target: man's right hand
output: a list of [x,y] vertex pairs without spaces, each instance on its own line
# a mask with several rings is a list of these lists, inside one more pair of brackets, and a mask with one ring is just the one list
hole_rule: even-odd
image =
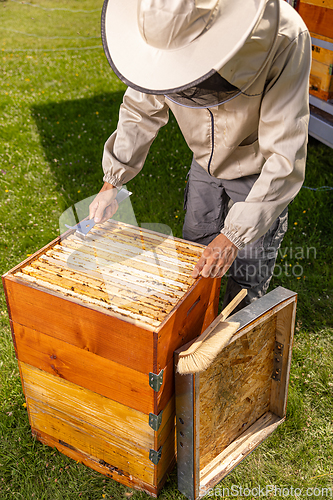
[[94,220],[97,223],[101,223],[112,217],[118,209],[118,204],[115,199],[117,194],[117,189],[111,184],[105,182],[102,188],[93,201],[89,206],[89,218]]

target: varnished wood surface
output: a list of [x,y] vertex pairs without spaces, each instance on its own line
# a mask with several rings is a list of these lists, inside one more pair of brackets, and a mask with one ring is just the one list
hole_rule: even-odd
[[301,0],[299,4],[298,11],[308,28],[310,32],[324,36],[332,38],[333,14],[333,8],[327,8],[307,3]]
[[[174,442],[175,434],[175,406],[174,395],[168,403],[163,411],[162,418],[162,422],[157,432],[154,432],[155,439],[154,443],[151,447],[152,449],[157,450],[166,443],[173,441],[172,442],[175,449],[175,440]],[[163,461],[165,456],[163,455]]]
[[144,373],[155,372],[154,349],[154,340],[155,334],[151,331],[115,317],[109,313],[105,313],[102,309],[98,310],[51,294],[43,290],[28,286],[20,282],[15,282],[15,278],[8,278],[5,283],[13,322],[72,345],[78,348],[95,354],[104,358],[109,359]]
[[[216,304],[216,281],[203,279],[193,280],[190,276],[193,268],[203,250],[202,246],[175,239],[171,241],[156,233],[124,225],[107,223],[103,229],[97,226],[85,242],[80,241],[69,231],[64,238],[59,238],[4,276],[10,310],[11,324],[20,366],[30,366],[29,376],[20,369],[31,427],[38,438],[77,459],[125,484],[156,494],[164,482],[175,461],[175,432],[173,362],[172,356],[174,345],[179,346],[184,338],[195,336],[200,321],[207,322],[206,307],[212,315],[211,300]],[[149,372],[159,373],[160,369],[165,370],[162,388],[156,393],[149,385]],[[163,410],[162,424],[158,432],[152,432],[147,423],[149,413],[159,414]],[[162,457],[156,467],[149,459],[149,449],[162,449]],[[144,424],[135,417],[126,430],[127,419],[139,414],[144,415],[147,420]],[[46,380],[32,380],[37,372]],[[103,411],[108,414],[103,426]],[[123,427],[121,419],[128,410]],[[84,392],[87,398],[80,399]]]
[[[115,442],[126,443],[130,447],[137,442],[139,449],[148,450],[154,447],[155,432],[149,425],[147,415],[139,411],[119,403],[73,383],[32,366],[23,362],[19,362],[24,383],[26,398],[35,403],[45,407],[48,413],[56,412],[69,420],[74,419],[79,420],[105,433],[109,439]],[[163,422],[161,428],[165,426],[167,422]]]
[[[167,478],[167,474],[171,471],[174,466],[176,462],[176,443],[175,438],[174,425],[173,426],[172,431],[169,435],[169,439],[163,443],[162,450],[161,459],[155,467],[155,483],[161,488]],[[174,424],[174,419],[172,423]]]
[[121,442],[121,439],[110,435],[102,429],[97,428],[78,418],[65,416],[56,409],[49,410],[48,407],[33,400],[29,400],[29,405],[32,428],[38,429],[55,438],[60,440],[77,449],[115,466],[122,471],[139,478],[143,481],[148,483],[153,484],[154,480],[154,465],[149,459],[149,450],[142,449],[139,444],[130,446],[128,442]]
[[[312,53],[312,61],[317,61],[329,67],[333,62],[333,38],[329,39],[328,38],[325,40],[330,41],[331,45],[332,43],[332,48],[331,50],[323,48],[318,46],[316,40],[312,41],[313,48]],[[319,40],[326,37],[318,37]],[[332,37],[333,35],[333,28],[332,30]]]
[[64,442],[59,442],[59,439],[53,437],[39,430],[32,428],[32,433],[40,442],[53,448],[55,447],[58,451],[78,462],[82,463],[112,479],[131,488],[144,491],[156,499],[157,497],[159,489],[155,486],[145,482],[125,472],[102,459],[99,459],[82,451],[78,450]]
[[333,9],[333,0],[300,0],[299,4],[307,4],[317,6],[323,8],[328,8]]
[[195,287],[188,292],[172,313],[165,318],[158,331],[157,360],[157,371],[159,371],[172,360],[174,351],[184,344],[200,335],[215,313],[217,316],[220,284],[220,280],[208,278],[199,278]]
[[[309,93],[314,96],[324,101],[326,101],[330,100],[333,96],[333,88],[331,92],[324,91],[320,89],[319,83],[316,77],[310,77],[310,86]],[[327,114],[330,118],[332,116],[327,113]],[[333,85],[333,79],[332,81],[332,87]],[[317,107],[316,110],[318,109]]]
[[[14,273],[7,273],[5,283],[12,320],[16,323],[48,335],[75,346],[147,374],[151,372],[157,373],[168,364],[176,347],[201,333],[202,320],[207,321],[205,310],[211,299],[212,291],[219,280],[203,279],[194,280],[188,276],[202,250],[202,246],[175,239],[170,241],[159,234],[125,225],[107,223],[103,230],[97,228],[90,238],[94,245],[77,239],[72,233],[62,240],[58,239],[38,254],[36,258],[16,267]],[[111,263],[117,249],[118,254],[134,254],[135,260],[129,259],[132,267],[125,265],[123,260],[107,271],[97,268],[107,249]],[[172,276],[159,275],[159,271],[170,273],[167,267],[160,266],[155,263],[165,263],[174,268]],[[125,316],[119,306],[130,307],[131,313]],[[81,253],[86,258],[84,271],[80,266]],[[108,309],[111,288],[114,308]],[[109,274],[110,283],[103,282],[104,274]],[[140,261],[144,252],[150,262]],[[136,270],[136,263],[142,268]],[[218,294],[214,293],[215,303]]]
[[163,375],[163,382],[162,386],[158,392],[154,392],[154,405],[155,405],[153,413],[158,414],[164,409],[167,403],[174,395],[174,379],[173,375],[174,371],[173,363],[173,359],[171,359],[163,370],[164,370]]
[[226,347],[209,368],[200,374],[200,443],[199,447],[200,459],[200,469],[202,469],[226,448],[235,439],[265,413],[269,410],[271,393],[271,376],[273,372],[273,354],[275,339],[276,318],[272,317],[248,333]]
[[[329,43],[333,44],[333,38],[332,33],[330,37],[325,37],[325,36],[313,33],[310,32],[311,37],[317,39],[329,42]],[[316,45],[316,41],[314,39],[313,41],[313,45]]]
[[216,318],[218,314],[219,302],[221,283],[221,278],[215,278],[211,290],[205,315],[204,320],[202,327],[202,332],[204,332],[212,322]]
[[83,242],[73,234],[68,235],[36,258],[19,267],[12,275],[36,286],[44,287],[65,297],[75,297],[85,303],[97,305],[121,316],[156,328],[172,310],[195,282],[191,276],[192,270],[203,250],[202,246],[175,239],[125,224],[107,222],[102,225],[94,227]]
[[162,386],[158,392],[154,391],[149,384],[149,376],[120,364],[98,356],[86,350],[82,350],[64,342],[18,324],[12,323],[18,348],[19,360],[92,391],[147,414],[152,413],[157,414],[166,407],[167,403],[174,395],[173,360],[172,358],[164,369]]
[[77,303],[34,286],[29,286],[10,277],[6,281],[6,287],[11,310],[11,315],[14,322],[66,342],[80,348],[120,363],[144,373],[154,372],[158,373],[172,358],[174,350],[184,343],[198,336],[201,332],[217,313],[219,288],[215,280],[200,278],[164,321],[155,334],[148,325],[144,328],[121,319],[108,312],[104,313],[102,309],[97,310],[79,302]]
[[[101,463],[106,463],[116,471],[140,481],[156,487],[164,481],[166,472],[170,470],[175,461],[175,437],[174,426],[175,422],[174,397],[169,401],[162,415],[162,421],[157,433],[149,425],[148,416],[74,384],[24,363],[19,362],[25,389],[26,401],[32,428],[64,443],[66,448],[74,449],[86,455]],[[149,450],[162,448],[162,455],[157,467],[149,458]]]
[[13,344],[15,352],[16,359],[18,358],[17,349],[15,338],[15,335],[12,326],[12,318],[11,305],[11,301],[8,292],[7,284],[8,278],[6,281],[5,276],[4,274],[2,277],[2,283],[5,296],[8,314],[10,322],[11,332]]
[[[331,73],[331,65],[325,64],[314,59],[312,61],[310,77],[310,93],[316,96],[325,100],[329,100],[333,95],[333,75],[329,73]],[[333,51],[332,53],[332,60],[333,58]]]
[[333,97],[333,76],[331,73],[331,66],[333,63],[333,50],[326,49],[318,46],[318,43],[315,39],[326,41],[331,43],[333,48],[333,28],[331,31],[331,38],[312,33],[311,34],[313,38],[312,45],[312,62],[310,74],[310,85],[309,90],[311,94],[323,100],[327,101]]
[[[20,325],[13,324],[18,348],[19,360],[73,383],[147,414],[151,412],[156,413],[157,400],[158,394],[149,385],[148,375],[144,374],[71,345]],[[165,405],[172,395],[169,391],[169,399],[162,398]]]

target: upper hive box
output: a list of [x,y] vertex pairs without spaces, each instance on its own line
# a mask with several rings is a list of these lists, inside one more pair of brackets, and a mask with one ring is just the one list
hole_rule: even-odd
[[72,230],[58,238],[3,276],[14,345],[18,361],[32,431],[40,440],[124,484],[144,490],[156,497],[175,459],[173,351],[201,333],[217,314],[220,279],[191,279],[191,271],[205,247],[119,222],[110,221],[94,227],[83,242]]

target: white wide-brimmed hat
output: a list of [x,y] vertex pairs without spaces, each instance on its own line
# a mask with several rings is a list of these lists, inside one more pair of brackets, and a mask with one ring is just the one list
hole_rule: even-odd
[[105,0],[102,13],[102,37],[105,53],[112,68],[119,78],[129,86],[146,93],[159,94],[169,94],[197,85],[211,76],[228,62],[242,47],[257,23],[266,5],[266,0]]

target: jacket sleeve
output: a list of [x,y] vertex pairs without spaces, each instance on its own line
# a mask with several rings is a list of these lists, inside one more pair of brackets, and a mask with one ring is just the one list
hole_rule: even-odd
[[129,87],[125,92],[122,105],[120,106],[119,119],[116,131],[112,134],[106,142],[104,148],[102,163],[104,174],[103,180],[118,187],[126,183],[136,176],[142,168],[148,153],[150,147],[160,128],[168,122],[168,108],[164,101],[164,96],[157,96],[141,93]]
[[231,208],[225,221],[225,225],[222,232],[240,249],[249,243],[261,237],[270,227],[283,210],[293,199],[301,188],[305,175],[306,153],[308,133],[309,109],[309,75],[311,63],[311,41],[308,31],[304,30],[278,56],[270,71],[270,78],[262,100],[258,136],[260,150],[265,160],[262,170],[245,201],[235,203]]

